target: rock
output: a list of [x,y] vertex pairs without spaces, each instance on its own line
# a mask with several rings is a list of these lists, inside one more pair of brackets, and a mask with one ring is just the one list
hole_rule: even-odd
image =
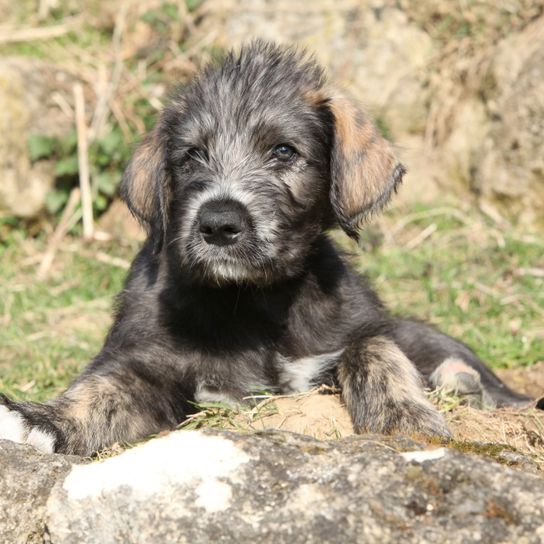
[[442,448],[428,448],[408,439],[377,436],[355,436],[336,441],[324,442],[290,433],[272,432],[245,435],[226,432],[177,431],[127,451],[116,457],[84,466],[74,466],[64,480],[57,483],[47,504],[47,526],[50,543],[177,542],[205,543],[212,542],[261,543],[362,542],[442,542],[446,543],[501,542],[539,543],[544,539],[544,481],[538,477],[514,471],[493,462]]
[[44,208],[46,192],[52,187],[54,180],[54,163],[42,160],[32,165],[29,153],[28,140],[31,135],[54,136],[67,133],[72,125],[72,119],[60,110],[59,106],[53,101],[54,91],[58,91],[66,83],[68,75],[41,61],[13,57],[0,60],[0,136],[0,211],[20,217],[28,218],[36,216]]
[[115,239],[135,241],[143,241],[146,237],[145,231],[131,213],[125,203],[118,199],[114,199],[105,213],[100,217],[99,224],[100,229],[106,232]]
[[401,135],[402,146],[398,150],[399,156],[407,168],[406,174],[396,196],[387,207],[403,207],[407,204],[430,204],[442,201],[447,193],[441,185],[444,175],[444,168],[435,160],[430,160],[423,139],[419,135]]
[[477,163],[477,189],[483,199],[488,200],[506,216],[514,219],[523,224],[544,227],[544,156],[542,145],[544,134],[544,17],[542,17],[521,33],[507,38],[499,44],[493,60],[489,77],[496,82],[495,90],[490,92],[486,103],[491,121],[490,129],[481,149],[483,159]]
[[12,544],[25,543],[42,543],[45,526],[45,506],[52,488],[56,482],[68,473],[73,463],[80,460],[58,455],[46,455],[41,453],[29,446],[24,446],[0,439],[0,529],[1,541]]
[[[428,2],[377,0],[316,0],[303,6],[288,0],[226,0],[205,3],[193,40],[196,44],[209,40],[225,50],[256,37],[307,47],[328,70],[332,82],[348,88],[367,108],[387,134],[397,143],[409,172],[398,202],[429,201],[449,194],[464,198],[471,192],[490,216],[505,217],[531,229],[544,227],[544,156],[542,152],[544,129],[544,18],[537,2],[514,2],[515,6],[490,11],[481,3],[467,5],[461,10],[442,1]],[[436,128],[439,134],[435,142],[432,137]],[[465,39],[460,33],[470,31]]]
[[453,120],[450,135],[442,147],[438,150],[444,166],[443,175],[445,175],[444,185],[449,184],[457,187],[461,185],[465,191],[475,184],[473,180],[475,164],[482,159],[482,143],[486,137],[489,130],[489,120],[484,103],[475,97],[471,97],[456,105],[456,114]]
[[544,394],[544,360],[542,360],[528,367],[522,367],[506,369],[496,369],[497,375],[511,387],[518,391],[526,394],[535,399],[541,398]]
[[412,22],[404,11],[388,0],[338,0],[316,0],[311,3],[296,5],[290,0],[228,0],[221,2],[204,4],[206,14],[194,38],[196,44],[211,37],[220,48],[237,47],[255,37],[291,45],[296,44],[306,47],[327,70],[331,83],[341,89],[345,88],[364,105],[388,137],[394,140],[408,169],[402,188],[394,204],[409,202],[428,202],[437,196],[437,187],[433,163],[425,156],[422,136],[427,118],[427,67],[434,52],[433,44],[428,34]]
[[4,542],[94,543],[129,542],[253,543],[362,542],[511,542],[540,543],[544,537],[544,479],[444,448],[426,446],[403,437],[353,436],[335,441],[324,441],[280,431],[251,434],[239,434],[223,431],[176,431],[104,460],[81,466],[78,458],[42,454],[29,447],[0,440],[0,533]]
[[462,194],[472,191],[476,195],[481,207],[497,218],[504,217],[532,230],[544,227],[544,155],[541,150],[544,133],[544,17],[540,17],[520,33],[515,33],[502,40],[488,54],[488,68],[480,74],[479,79],[463,88],[460,101],[447,105],[453,109],[447,137],[439,143],[435,153],[435,160],[443,169],[440,183],[445,189]]

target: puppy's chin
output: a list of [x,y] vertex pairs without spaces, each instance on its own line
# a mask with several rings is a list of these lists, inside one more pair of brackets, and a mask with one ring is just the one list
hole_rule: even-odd
[[242,263],[231,261],[214,260],[204,265],[201,270],[202,274],[200,279],[205,283],[215,284],[220,286],[230,284],[256,284],[263,283],[264,278],[261,272],[251,268]]
[[213,286],[213,287],[231,285],[251,285],[265,288],[291,279],[301,273],[304,265],[304,252],[291,251],[286,254],[289,258],[280,258],[275,248],[263,241],[223,247],[208,246],[200,240],[192,238],[180,247],[181,266],[197,284]]
[[288,265],[272,259],[265,264],[261,262],[259,267],[243,261],[231,261],[215,259],[207,262],[193,263],[191,270],[192,280],[199,284],[211,287],[244,286],[252,286],[258,288],[268,289],[294,279],[302,274],[302,264],[297,262]]
[[263,256],[257,256],[253,259],[249,256],[242,257],[231,255],[228,250],[218,248],[208,250],[197,246],[185,251],[182,261],[182,267],[188,271],[195,282],[203,285],[216,286],[243,284],[265,285],[268,281],[270,262],[263,266]]

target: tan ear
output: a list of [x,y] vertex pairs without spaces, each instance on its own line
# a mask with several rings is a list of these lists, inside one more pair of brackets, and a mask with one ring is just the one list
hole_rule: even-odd
[[396,158],[391,144],[382,136],[377,128],[350,99],[340,96],[331,98],[328,103],[333,119],[333,141],[331,153],[331,202],[337,219],[340,225],[349,236],[357,239],[359,230],[367,217],[384,206],[401,181],[405,170],[401,163]]
[[168,197],[168,193],[166,165],[166,144],[161,136],[160,127],[156,126],[137,147],[124,173],[120,189],[121,196],[133,214],[147,230],[149,236],[156,242],[162,242],[166,226]]

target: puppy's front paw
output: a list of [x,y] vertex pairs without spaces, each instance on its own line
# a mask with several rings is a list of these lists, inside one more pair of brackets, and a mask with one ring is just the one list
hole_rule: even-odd
[[398,403],[390,402],[373,410],[357,411],[352,416],[355,432],[359,434],[367,433],[394,434],[398,433],[411,436],[416,435],[431,437],[451,438],[451,434],[442,414],[435,409],[430,403],[423,399],[419,402],[414,400]]
[[37,426],[31,425],[24,414],[13,407],[8,408],[5,404],[0,404],[0,439],[4,439],[19,443],[28,444],[45,453],[52,453],[55,448],[56,437],[50,432]]
[[410,434],[423,435],[429,437],[452,438],[452,435],[447,425],[443,415],[431,405],[415,403],[409,407],[403,415],[403,421],[400,427],[405,433]]

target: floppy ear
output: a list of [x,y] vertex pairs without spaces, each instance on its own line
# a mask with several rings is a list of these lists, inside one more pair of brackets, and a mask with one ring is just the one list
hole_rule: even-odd
[[359,230],[367,217],[384,206],[401,181],[405,170],[395,156],[391,144],[383,138],[375,125],[370,122],[352,101],[344,97],[333,97],[327,102],[333,118],[333,139],[330,164],[331,176],[331,184],[330,197],[334,213],[339,224],[350,237],[357,239]]
[[166,168],[166,143],[158,124],[144,139],[137,147],[124,173],[120,189],[120,194],[131,212],[139,221],[146,230],[155,247],[156,251],[160,250],[166,229],[169,198],[169,191],[168,176]]

